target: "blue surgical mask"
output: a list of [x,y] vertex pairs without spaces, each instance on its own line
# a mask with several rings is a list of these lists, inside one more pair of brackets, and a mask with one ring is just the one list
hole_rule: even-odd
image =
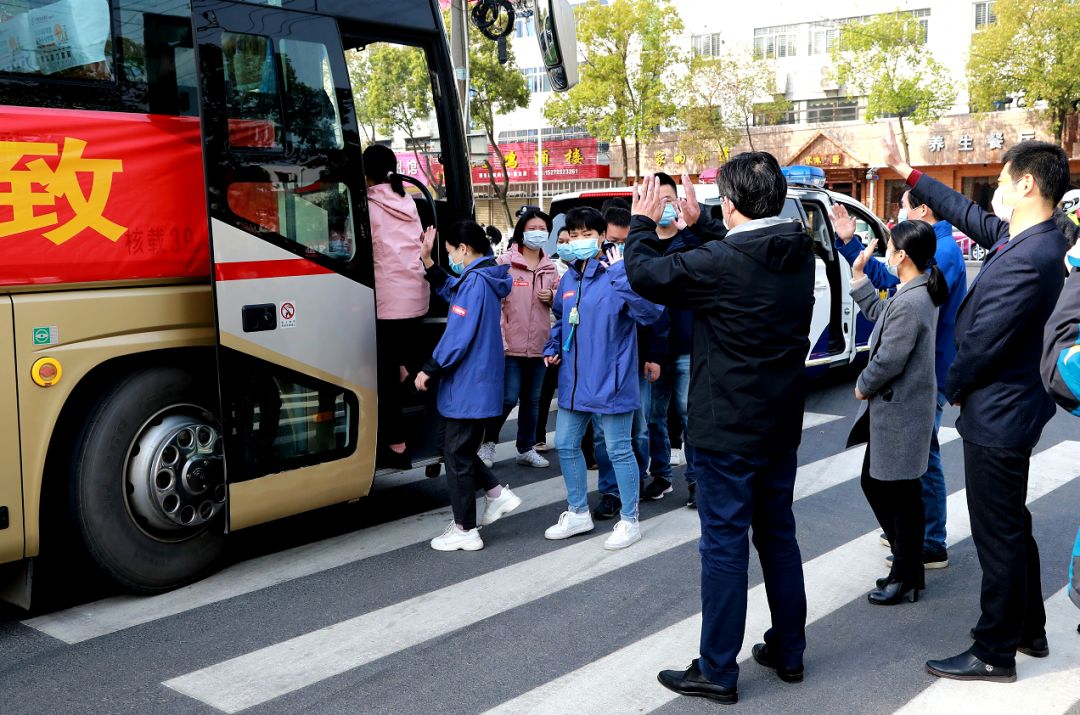
[[908,213],[907,209],[902,208],[898,210],[898,222],[903,222],[908,220]]
[[885,267],[888,273],[889,273],[895,277],[899,277],[898,272],[898,266],[891,264],[892,259],[895,254],[891,252],[887,252],[885,258]]
[[677,218],[677,214],[674,207],[671,203],[667,203],[664,208],[662,215],[658,222],[658,226],[665,227],[669,226],[675,222]]
[[462,274],[466,267],[463,262],[459,262],[455,259],[452,253],[449,257],[449,261],[450,267],[453,272],[458,275]]
[[535,231],[525,231],[523,234],[523,242],[525,246],[533,250],[537,250],[543,247],[543,245],[548,241],[548,232],[541,230]]
[[584,239],[575,239],[570,241],[569,244],[561,244],[559,250],[559,254],[562,259],[569,262],[588,259],[596,256],[598,249],[596,240],[591,238]]

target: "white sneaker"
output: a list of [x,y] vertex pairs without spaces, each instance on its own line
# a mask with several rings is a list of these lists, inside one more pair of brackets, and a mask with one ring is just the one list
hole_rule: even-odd
[[451,522],[445,531],[439,536],[434,538],[429,542],[432,548],[439,551],[453,551],[457,550],[474,551],[482,549],[484,545],[477,529],[465,531],[458,528],[455,523]]
[[484,511],[480,523],[484,526],[491,525],[503,516],[513,511],[521,505],[522,501],[520,498],[512,493],[508,486],[504,486],[499,497],[492,499],[484,496]]
[[550,466],[550,462],[545,458],[538,454],[535,449],[533,449],[525,453],[519,454],[516,461],[519,464],[539,468],[545,468]]
[[620,520],[615,526],[612,535],[604,542],[604,548],[608,550],[617,550],[625,548],[641,540],[642,536],[639,524],[637,523],[624,520]]
[[495,456],[496,444],[493,442],[486,442],[481,444],[477,454],[485,466],[489,469],[493,467]]
[[670,466],[675,467],[684,465],[686,462],[681,449],[672,449],[670,456]]
[[578,534],[586,533],[592,531],[594,527],[591,515],[587,512],[581,514],[565,511],[560,516],[557,524],[547,529],[544,534],[546,539],[553,540],[559,540],[568,538]]

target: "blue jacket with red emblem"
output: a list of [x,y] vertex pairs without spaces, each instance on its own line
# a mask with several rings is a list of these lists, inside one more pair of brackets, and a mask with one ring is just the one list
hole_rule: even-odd
[[[637,332],[636,325],[650,325],[660,320],[663,309],[635,293],[628,283],[624,262],[620,261],[606,268],[598,260],[590,259],[583,265],[575,262],[562,278],[554,296],[553,311],[556,320],[543,354],[560,357],[558,399],[561,408],[598,414],[620,414],[636,410],[641,406]],[[576,313],[576,326],[571,320]]]
[[423,369],[428,375],[439,378],[437,406],[442,417],[457,419],[485,419],[501,415],[503,408],[504,370],[504,353],[501,324],[501,302],[511,292],[512,282],[507,265],[496,265],[495,260],[489,257],[474,261],[460,276],[450,276],[441,268],[435,265],[426,273],[439,295],[450,305],[445,332]]

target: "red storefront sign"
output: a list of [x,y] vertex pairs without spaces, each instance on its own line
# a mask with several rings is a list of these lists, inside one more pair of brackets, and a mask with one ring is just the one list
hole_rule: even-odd
[[428,185],[432,183],[428,177],[430,176],[436,179],[435,183],[444,183],[444,169],[434,156],[428,156],[422,151],[395,152],[397,160],[399,173],[412,177]]
[[0,107],[0,286],[203,276],[209,275],[209,247],[199,118],[85,111]]
[[[538,157],[536,142],[516,142],[500,144],[510,181],[529,183],[538,181],[538,165],[543,164],[543,176],[545,181],[610,178],[610,166],[599,163],[596,138],[544,141],[542,155]],[[491,173],[486,166],[473,167],[473,183],[489,182]],[[502,180],[501,165],[495,152],[492,148],[489,155],[497,183]]]

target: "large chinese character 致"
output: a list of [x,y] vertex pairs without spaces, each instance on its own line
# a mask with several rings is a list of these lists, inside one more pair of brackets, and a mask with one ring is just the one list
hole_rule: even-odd
[[974,151],[974,139],[968,134],[963,134],[958,139],[958,151]]
[[[91,229],[113,242],[117,241],[127,229],[105,217],[104,213],[111,191],[114,175],[123,171],[122,161],[113,159],[93,159],[82,156],[87,142],[67,137],[61,151],[55,143],[0,142],[0,183],[7,183],[10,188],[8,194],[0,193],[0,205],[12,206],[12,220],[0,222],[0,237],[56,226],[42,235],[58,246],[86,229]],[[56,207],[56,199],[65,199],[74,215],[65,223],[57,225],[59,218],[55,211],[34,215],[34,206]],[[24,170],[14,168],[26,155],[39,157],[26,163]],[[42,157],[54,157],[61,156],[54,171]],[[85,180],[80,182],[80,176],[89,176],[89,191],[84,190]]]
[[1005,139],[1004,132],[998,131],[989,133],[987,140],[987,147],[990,149],[995,149],[999,150],[1004,148]]
[[945,138],[941,135],[933,135],[929,137],[928,146],[928,150],[931,152],[939,152],[944,150],[945,146]]
[[504,163],[505,167],[509,169],[517,169],[519,164],[517,158],[516,151],[510,151],[505,154]]

